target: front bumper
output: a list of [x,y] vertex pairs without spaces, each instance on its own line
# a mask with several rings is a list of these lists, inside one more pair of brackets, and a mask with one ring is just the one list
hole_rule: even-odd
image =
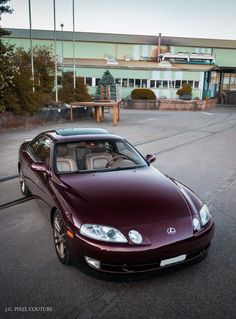
[[[140,274],[152,272],[172,267],[180,264],[184,264],[204,258],[207,255],[214,232],[214,223],[212,219],[199,233],[187,239],[168,245],[159,247],[132,245],[123,244],[121,245],[91,241],[78,234],[72,239],[68,239],[68,242],[72,257],[74,261],[84,268],[100,273],[114,275]],[[161,267],[161,261],[186,254],[185,260],[177,263],[172,263]],[[100,269],[96,270],[92,269],[85,260],[85,256],[95,259],[100,261]]]

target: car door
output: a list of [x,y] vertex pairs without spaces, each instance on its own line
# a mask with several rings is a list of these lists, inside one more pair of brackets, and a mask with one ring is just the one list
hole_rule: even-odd
[[[51,164],[52,148],[53,143],[51,139],[44,135],[33,141],[29,146],[29,152],[31,156],[31,163],[44,163],[50,173],[51,168]],[[45,202],[48,206],[52,206],[52,197],[51,192],[49,188],[49,181],[51,176],[45,172],[37,171],[30,169],[30,177],[31,183],[30,187],[32,194],[37,196]]]

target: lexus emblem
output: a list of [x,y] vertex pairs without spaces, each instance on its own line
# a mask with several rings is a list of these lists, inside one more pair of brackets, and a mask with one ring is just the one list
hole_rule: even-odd
[[168,227],[170,228],[167,228],[167,233],[170,235],[174,235],[176,233],[176,229],[172,227]]

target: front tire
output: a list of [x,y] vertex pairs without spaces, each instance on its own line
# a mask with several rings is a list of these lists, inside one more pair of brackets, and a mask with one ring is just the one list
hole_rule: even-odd
[[56,211],[53,217],[53,232],[55,249],[57,254],[58,259],[59,259],[62,264],[67,265],[71,264],[70,252],[67,246],[66,239],[66,234],[64,225],[63,220],[61,214],[57,211]]
[[26,183],[24,175],[21,168],[20,169],[19,173],[20,177],[20,188],[23,195],[27,197],[31,195],[31,193]]

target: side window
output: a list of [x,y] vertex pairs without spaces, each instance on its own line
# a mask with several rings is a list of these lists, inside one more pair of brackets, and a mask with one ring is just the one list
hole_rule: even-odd
[[50,154],[51,142],[47,137],[40,137],[40,138],[36,140],[32,143],[30,148],[31,150],[31,152],[35,159],[36,160],[44,163],[47,164],[49,163]]
[[40,141],[40,138],[36,138],[38,139],[34,139],[30,144],[30,147],[29,147],[32,154],[34,154],[34,153],[38,146]]

